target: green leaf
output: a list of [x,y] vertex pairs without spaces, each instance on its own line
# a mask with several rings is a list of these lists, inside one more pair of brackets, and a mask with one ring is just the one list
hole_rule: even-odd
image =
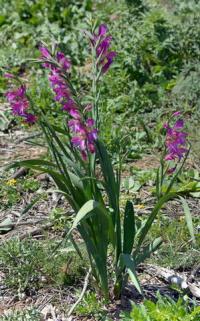
[[74,186],[76,186],[78,188],[83,190],[84,192],[84,188],[83,184],[82,179],[70,171],[68,171],[70,179]]
[[140,283],[137,276],[136,271],[136,265],[134,260],[132,256],[128,254],[123,254],[120,256],[120,260],[122,264],[122,269],[125,266],[129,275],[130,278],[136,288],[140,294],[143,294],[142,287],[141,289]]
[[105,147],[100,141],[97,141],[96,143],[99,160],[105,183],[104,185],[109,201],[109,206],[113,209],[112,216],[113,224],[116,232],[116,248],[115,246],[116,255],[117,261],[122,250],[121,233],[121,223],[119,207],[119,203],[120,183],[116,180],[115,175],[113,169],[112,163]]
[[53,125],[51,125],[51,128],[55,130],[57,132],[61,134],[66,135],[67,133],[67,131],[57,126]]
[[[160,246],[162,243],[162,239],[163,238],[159,237],[157,238],[151,243],[142,249],[142,253],[140,253],[136,256],[135,261],[136,261],[136,265],[137,265],[143,262],[148,258],[150,257],[152,253],[156,251]],[[134,257],[134,254],[133,255]]]
[[123,247],[123,253],[128,254],[130,254],[132,250],[134,242],[135,234],[135,219],[134,210],[132,202],[128,201],[127,201],[125,209],[124,218],[124,229],[123,234],[124,232]]
[[179,196],[180,200],[181,200],[185,216],[186,221],[188,228],[193,244],[197,243],[196,242],[195,238],[194,229],[192,218],[192,216],[187,202],[184,198]]
[[165,203],[171,198],[175,195],[177,194],[175,193],[167,193],[159,199],[159,200],[156,204],[150,215],[143,226],[142,227],[140,231],[140,234],[137,246],[136,253],[136,254],[139,252],[140,248],[150,229],[158,213],[162,207],[164,203]]
[[105,187],[110,201],[110,205],[114,210],[116,207],[116,203],[117,189],[115,177],[111,161],[106,149],[103,144],[99,141],[95,144],[97,144],[98,154],[101,167],[105,182]]
[[8,165],[6,168],[7,169],[18,167],[24,167],[33,168],[35,166],[46,166],[55,167],[57,166],[53,163],[48,161],[46,161],[42,159],[34,159],[30,160],[18,161]]
[[100,206],[101,205],[97,202],[93,200],[89,200],[82,206],[76,215],[75,220],[74,218],[73,224],[71,228],[68,233],[69,234],[71,233],[73,229],[75,229],[82,220],[90,213],[96,208],[99,208]]

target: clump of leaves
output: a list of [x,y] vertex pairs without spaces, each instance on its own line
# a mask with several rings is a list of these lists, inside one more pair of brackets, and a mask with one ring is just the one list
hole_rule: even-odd
[[126,321],[173,321],[198,321],[200,317],[200,307],[194,307],[191,309],[188,308],[188,304],[184,303],[182,299],[180,299],[176,302],[169,298],[162,297],[158,294],[158,301],[155,303],[149,300],[145,300],[143,304],[139,305],[134,304],[132,310],[130,314],[123,314],[121,320]]
[[50,214],[50,219],[53,223],[54,229],[63,231],[63,227],[64,229],[67,223],[68,225],[68,221],[69,219],[67,215],[66,216],[66,211],[65,211],[61,208],[57,207],[52,210]]
[[103,311],[103,301],[101,301],[99,300],[94,292],[88,292],[83,298],[82,302],[81,302],[78,307],[77,305],[76,312],[79,315],[87,315],[85,316],[91,315],[95,316],[105,314]]

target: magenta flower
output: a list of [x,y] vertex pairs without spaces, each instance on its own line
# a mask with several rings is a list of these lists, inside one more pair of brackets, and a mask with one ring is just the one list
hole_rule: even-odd
[[[76,103],[71,92],[70,87],[67,82],[63,75],[70,69],[71,65],[70,60],[61,52],[57,52],[53,58],[48,49],[44,48],[39,48],[42,54],[43,66],[49,70],[49,79],[51,87],[55,95],[54,99],[62,105],[62,110],[68,113],[68,115],[71,119],[67,122],[72,136],[71,141],[73,146],[79,150],[84,160],[87,160],[88,152],[93,153],[95,152],[95,141],[97,138],[97,130],[95,127],[95,121],[91,118],[87,118],[87,113],[91,111],[92,107],[91,105],[86,106],[83,110]],[[97,36],[102,36],[105,34],[106,30],[104,25],[102,25]],[[102,48],[104,50],[107,45],[104,43]],[[54,59],[60,66],[55,65]],[[48,57],[48,63],[46,60]]]
[[101,24],[98,29],[98,37],[102,37],[103,36],[107,33],[108,29],[106,25],[105,24]]
[[112,51],[109,51],[110,45],[111,47],[112,36],[108,35],[107,36],[108,29],[106,25],[105,24],[101,24],[98,29],[98,33],[94,33],[92,36],[91,42],[92,46],[96,48],[96,54],[97,58],[100,57],[99,66],[102,70],[103,73],[106,73],[110,67],[110,66],[113,62],[113,61],[116,56],[116,52]]
[[86,137],[84,134],[82,135],[72,137],[71,141],[73,145],[80,149],[81,151],[85,151],[86,149]]
[[[169,123],[165,123],[163,127],[166,129],[166,139],[165,143],[167,152],[165,159],[167,161],[176,160],[176,159],[180,160],[188,151],[186,147],[187,142],[186,139],[188,135],[187,133],[183,131],[184,123],[183,119],[178,119],[172,127],[170,127]],[[173,116],[178,116],[181,114],[177,113]]]
[[61,52],[57,52],[57,56],[56,54],[57,60],[61,66],[64,70],[69,70],[71,66],[71,63],[69,59],[65,57],[65,55]]
[[95,122],[93,118],[88,118],[86,121],[87,126],[89,127],[93,127],[95,124]]
[[21,86],[15,90],[11,91],[9,91],[4,95],[8,98],[7,99],[10,103],[16,101],[24,99],[24,96],[26,91],[26,87],[25,86]]
[[101,41],[96,50],[97,54],[97,56],[104,55],[108,53],[108,50],[111,44],[112,38],[111,36],[108,36],[106,37]]
[[51,55],[49,51],[46,47],[40,47],[39,49],[41,53],[41,58],[44,59],[42,58],[47,58],[47,59],[51,58]]
[[70,120],[69,119],[68,124],[70,129],[75,133],[76,133],[80,132],[83,128],[82,124],[81,124],[80,120],[74,119]]
[[113,62],[113,60],[116,56],[116,52],[112,51],[111,52],[110,51],[104,59],[104,63],[102,67],[102,72],[105,73],[107,72],[110,67],[110,66]]
[[98,132],[96,128],[94,128],[95,123],[93,119],[91,118],[86,120],[85,124],[79,120],[69,120],[68,124],[70,128],[76,135],[77,136],[72,137],[71,141],[74,146],[78,148],[82,152],[84,152],[84,160],[88,150],[91,154],[95,152],[95,141],[97,140],[97,136]]
[[181,114],[181,112],[179,111],[175,112],[171,115],[174,116],[180,116]]
[[34,115],[30,113],[29,114],[25,114],[25,119],[27,123],[34,124],[37,120],[37,116]]
[[11,106],[13,114],[24,118],[26,123],[35,123],[36,119],[37,119],[35,115],[28,113],[27,111],[29,108],[30,107],[29,102],[26,96],[26,89],[25,85],[23,85],[18,88],[14,90],[10,91],[8,91],[5,95],[7,99]]
[[5,73],[4,76],[5,78],[12,79],[16,77],[14,75],[9,73]]

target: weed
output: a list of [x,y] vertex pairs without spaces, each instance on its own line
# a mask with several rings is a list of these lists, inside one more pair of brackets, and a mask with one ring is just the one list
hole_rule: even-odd
[[106,316],[106,312],[104,311],[103,310],[103,301],[97,298],[96,294],[93,292],[88,292],[84,297],[82,302],[80,304],[76,309],[76,313],[83,316],[85,315],[89,316],[88,315],[94,316],[95,318],[99,318],[96,320],[101,320]]
[[50,216],[50,219],[53,223],[54,227],[56,230],[60,230],[62,231],[68,224],[68,220],[69,220],[66,214],[66,210],[65,212],[62,208],[54,208],[51,212],[49,218]]
[[40,182],[35,179],[31,177],[27,178],[14,180],[12,179],[8,180],[4,182],[4,180],[2,183],[0,187],[0,197],[1,203],[0,207],[1,209],[5,209],[11,207],[20,201],[22,197],[23,193],[29,192],[33,192],[37,191],[40,186]]

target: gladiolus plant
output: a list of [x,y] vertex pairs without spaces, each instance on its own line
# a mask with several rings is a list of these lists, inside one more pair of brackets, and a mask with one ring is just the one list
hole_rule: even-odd
[[[107,25],[101,24],[98,28],[92,27],[90,32],[84,31],[88,38],[93,63],[92,68],[92,78],[91,89],[92,95],[88,96],[88,102],[84,103],[80,93],[76,91],[71,81],[70,75],[71,71],[71,61],[63,52],[57,51],[53,52],[45,46],[40,47],[40,57],[38,61],[47,72],[49,81],[56,104],[59,104],[63,114],[64,125],[59,127],[50,123],[42,111],[37,109],[28,93],[28,88],[12,75],[6,74],[8,81],[20,85],[10,89],[5,95],[10,105],[14,115],[21,117],[26,123],[36,123],[41,127],[49,150],[50,160],[38,159],[16,162],[13,166],[23,166],[47,173],[52,177],[60,193],[64,195],[74,211],[74,221],[66,234],[67,238],[72,238],[72,233],[74,229],[78,230],[85,244],[93,274],[99,289],[107,300],[112,293],[119,297],[123,287],[127,281],[129,276],[139,292],[143,293],[137,277],[136,270],[137,266],[147,258],[159,247],[162,242],[161,238],[157,238],[150,244],[144,243],[147,235],[161,207],[169,199],[170,187],[165,195],[160,195],[154,208],[148,218],[139,227],[136,219],[132,202],[128,200],[123,211],[120,207],[120,194],[121,166],[113,166],[111,158],[104,144],[101,140],[99,110],[100,84],[117,56],[116,52],[111,50],[112,37],[108,32]],[[185,151],[185,134],[180,132],[182,125],[180,120],[172,127],[166,124],[167,138],[166,143],[167,155],[164,161],[176,157],[181,157]],[[80,257],[79,244],[73,243]]]
[[188,146],[187,138],[188,134],[184,130],[184,120],[182,119],[181,112],[177,111],[178,112],[173,113],[168,121],[162,125],[166,132],[165,137],[164,150],[160,162],[160,167],[157,172],[156,189],[157,198],[159,199],[163,193],[162,188],[165,182],[169,181],[167,189],[167,194],[169,193],[177,177],[181,171],[184,165],[189,153],[190,149]]

